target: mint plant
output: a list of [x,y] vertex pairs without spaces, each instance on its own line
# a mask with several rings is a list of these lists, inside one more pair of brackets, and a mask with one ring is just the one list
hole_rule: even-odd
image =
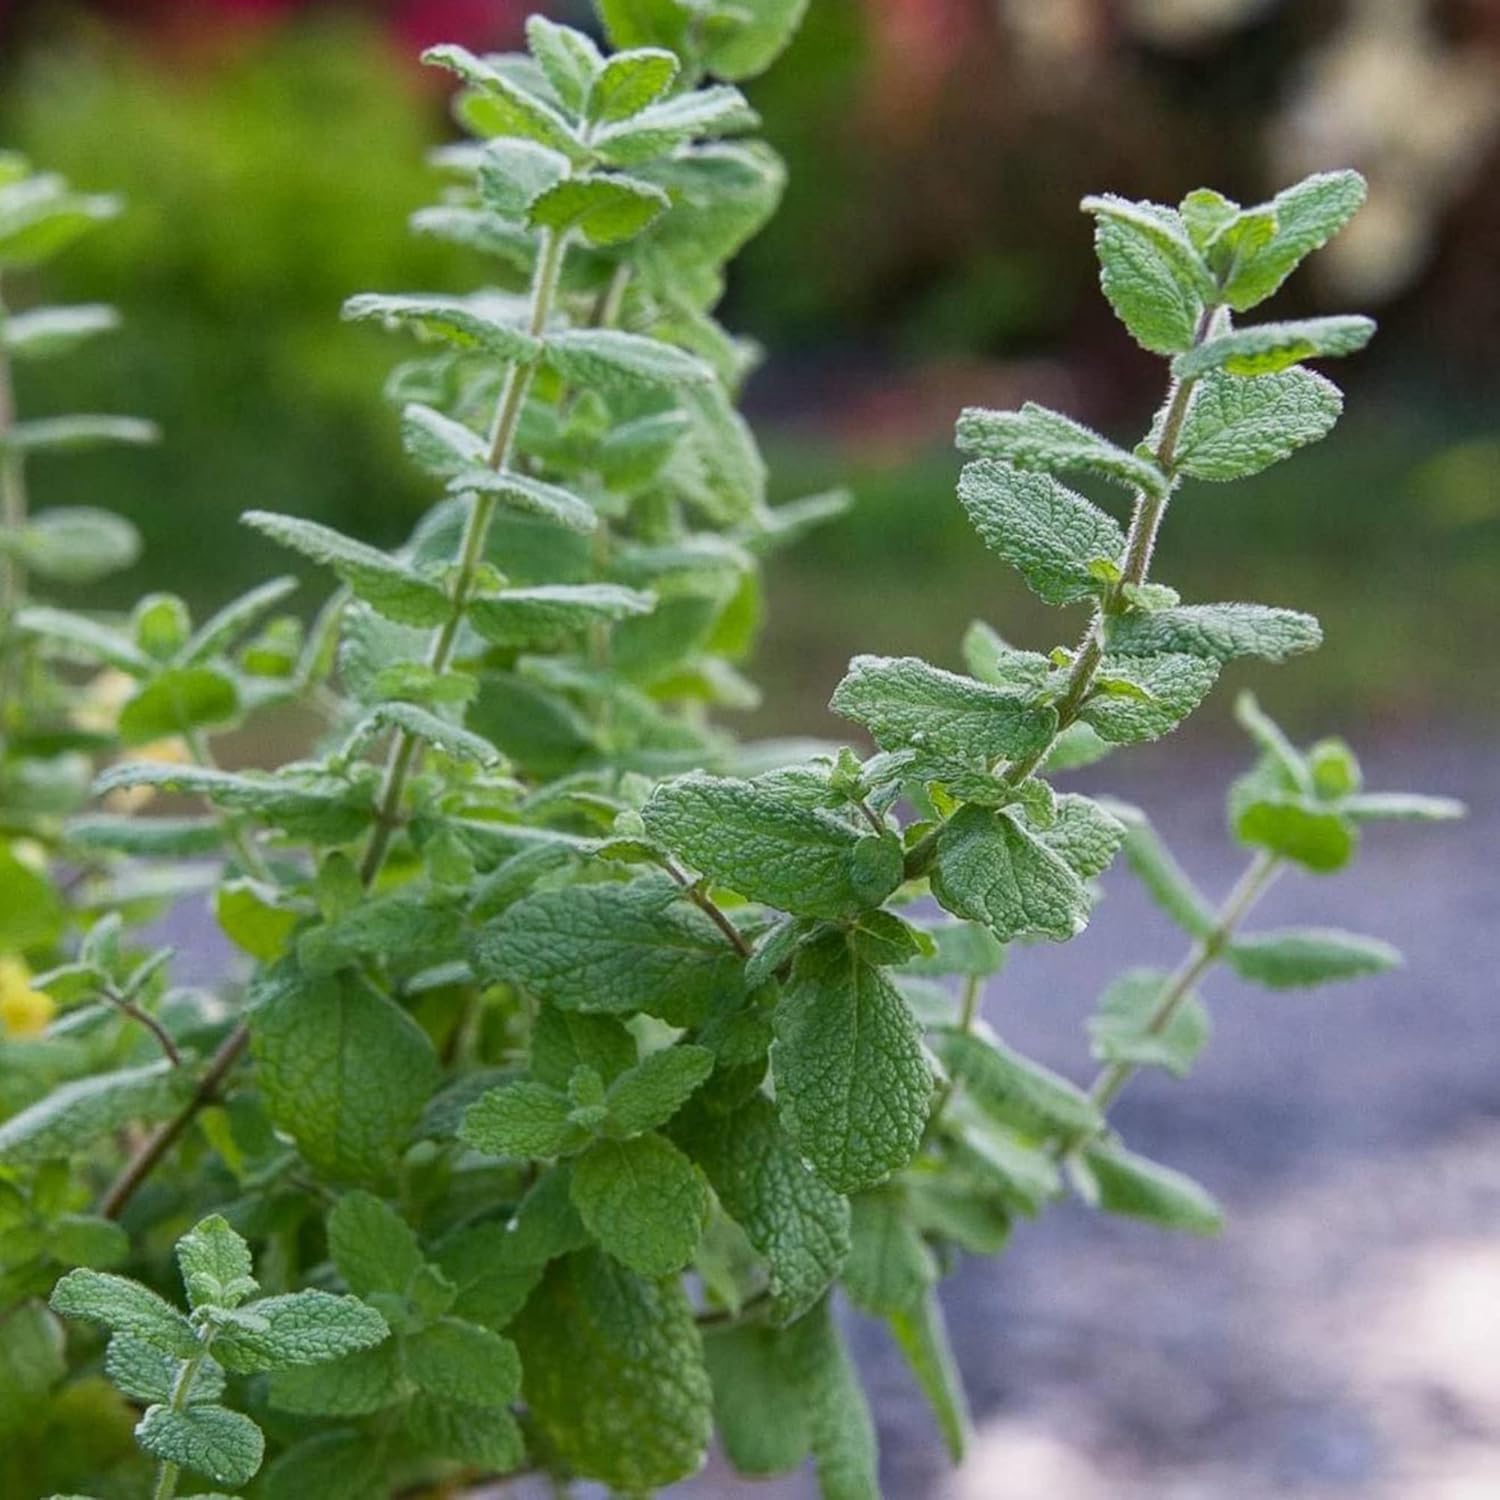
[[[935,1288],[960,1254],[999,1254],[1016,1225],[1071,1189],[1102,1210],[1205,1233],[1222,1217],[1206,1189],[1127,1148],[1108,1110],[1137,1068],[1188,1072],[1209,1031],[1197,986],[1216,962],[1275,989],[1381,971],[1397,956],[1377,940],[1316,928],[1246,935],[1241,924],[1274,878],[1347,866],[1365,822],[1457,815],[1446,800],[1365,792],[1353,752],[1331,739],[1301,751],[1246,697],[1238,710],[1258,758],[1230,792],[1230,831],[1253,852],[1245,877],[1215,908],[1133,807],[1055,788],[1065,772],[1174,729],[1235,656],[1278,660],[1319,644],[1311,615],[1253,604],[1188,604],[1148,575],[1160,526],[1181,483],[1253,474],[1330,431],[1342,399],[1304,360],[1356,351],[1374,329],[1361,317],[1237,324],[1359,208],[1357,174],[1323,174],[1248,210],[1203,190],[1177,208],[1090,198],[1106,296],[1138,342],[1169,360],[1167,398],[1134,451],[1044,408],[962,414],[959,499],[982,538],[1046,603],[1089,610],[1075,646],[1025,651],[979,623],[964,638],[965,675],[912,658],[857,657],[832,702],[877,748],[736,745],[712,715],[753,701],[740,667],[755,632],[760,557],[841,508],[840,495],[769,507],[761,455],[734,403],[755,355],[714,320],[727,262],[774,208],[782,178],[735,83],[767,66],[795,27],[801,6],[602,2],[612,55],[583,33],[534,17],[524,57],[430,51],[461,82],[455,111],[474,139],[437,153],[446,188],[413,226],[489,253],[495,281],[475,294],[373,292],[351,298],[345,316],[420,341],[388,381],[408,452],[444,492],[403,548],[389,552],[284,512],[252,511],[247,524],[339,581],[311,628],[271,614],[291,584],[270,582],[195,628],[180,601],[153,595],[127,624],[28,606],[13,626],[36,661],[115,667],[131,682],[125,741],[168,735],[179,751],[110,764],[94,784],[116,806],[68,822],[70,844],[108,853],[113,905],[38,983],[67,1011],[38,1040],[53,1086],[0,1121],[0,1246],[10,1310],[0,1328],[0,1408],[65,1424],[96,1382],[94,1347],[75,1332],[62,1362],[53,1311],[112,1330],[103,1368],[125,1400],[137,1446],[76,1464],[17,1445],[11,1490],[173,1495],[181,1471],[280,1500],[352,1500],[529,1471],[648,1495],[695,1472],[714,1436],[747,1475],[814,1463],[825,1496],[878,1495],[874,1426],[834,1314],[837,1296],[888,1325],[956,1458],[969,1420]],[[1102,997],[1089,1034],[1101,1072],[1087,1089],[1010,1049],[979,1018],[980,991],[1013,942],[1074,937],[1120,852],[1190,940],[1178,968],[1126,973]],[[173,955],[144,941],[134,891],[174,891],[211,873],[214,917],[245,960],[216,995],[172,987]],[[213,740],[266,705],[299,701],[320,724],[301,759],[265,770],[222,769]],[[191,1314],[159,1298],[166,1242],[200,1219],[178,1251]],[[1062,482],[1077,473],[1130,494],[1128,526]],[[158,812],[158,794],[194,798],[200,813]]]

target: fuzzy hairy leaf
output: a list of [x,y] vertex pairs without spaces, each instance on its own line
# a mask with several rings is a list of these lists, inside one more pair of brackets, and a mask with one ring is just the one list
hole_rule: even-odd
[[570,1119],[573,1106],[567,1096],[539,1083],[522,1079],[489,1091],[466,1110],[459,1138],[473,1148],[490,1155],[520,1159],[555,1156],[569,1150],[576,1150],[587,1138],[587,1133]]
[[753,127],[759,119],[738,89],[713,85],[659,101],[625,119],[604,126],[593,133],[591,144],[604,160],[614,165],[628,166],[646,162],[666,154],[692,140],[723,135]]
[[458,1318],[444,1317],[402,1340],[405,1370],[418,1387],[439,1400],[471,1406],[501,1406],[515,1398],[521,1385],[521,1368],[517,1350],[512,1341],[490,1330]]
[[521,86],[512,75],[486,59],[478,58],[461,46],[441,45],[426,50],[422,55],[423,62],[449,70],[479,92],[486,106],[484,118],[491,133],[521,135],[570,155],[581,154],[580,142],[564,116],[549,103]]
[[404,1370],[400,1340],[392,1338],[372,1347],[319,1364],[288,1367],[271,1372],[267,1387],[270,1404],[279,1410],[301,1415],[352,1418],[382,1411],[410,1395],[412,1386]]
[[985,923],[1003,943],[1022,936],[1041,936],[1056,941],[1066,941],[1085,927],[1091,907],[1089,893],[1081,878],[1060,855],[1008,814],[970,805],[961,808],[942,830],[931,878],[934,897],[952,914]]
[[521,1354],[524,1398],[546,1443],[573,1472],[627,1492],[649,1490],[676,1482],[697,1471],[712,1431],[711,1391],[693,1311],[678,1280],[644,1280],[599,1251],[586,1251],[554,1263],[515,1324],[514,1335]]
[[242,521],[266,536],[333,570],[352,591],[383,616],[405,625],[437,627],[448,617],[452,606],[444,589],[403,562],[322,524],[295,517],[253,510],[243,514]]
[[1098,1011],[1088,1024],[1095,1058],[1103,1062],[1162,1067],[1175,1076],[1185,1077],[1210,1037],[1210,1017],[1196,995],[1190,994],[1178,1003],[1165,1025],[1153,1025],[1169,975],[1154,969],[1134,969],[1114,980],[1100,998]]
[[1123,841],[1125,828],[1104,806],[1090,798],[1071,793],[1058,796],[1053,804],[1051,823],[1037,830],[1037,837],[1045,846],[1060,857],[1081,879],[1088,880],[1102,874],[1111,864]]
[[0,534],[0,551],[15,555],[29,571],[49,580],[76,586],[86,584],[130,566],[139,556],[142,541],[134,525],[110,512],[90,507],[54,507],[32,517],[27,523]]
[[1191,348],[1212,280],[1176,212],[1151,203],[1136,203],[1110,195],[1085,198],[1081,207],[1096,218],[1095,245],[1101,267],[1101,287],[1115,312],[1139,344],[1157,354],[1173,354]]
[[609,329],[579,328],[550,333],[545,341],[545,359],[565,379],[587,388],[667,388],[705,384],[715,379],[711,367],[690,353],[656,339]]
[[258,1290],[248,1243],[219,1215],[212,1215],[202,1220],[176,1243],[176,1255],[190,1305],[233,1308]]
[[713,1070],[715,1054],[708,1048],[686,1042],[652,1053],[625,1072],[610,1085],[605,1097],[610,1134],[632,1136],[664,1124],[682,1107]]
[[414,704],[394,701],[377,704],[352,730],[346,743],[346,754],[363,747],[386,729],[395,729],[430,746],[453,759],[493,768],[502,763],[503,757],[489,741]]
[[508,507],[580,534],[588,534],[597,528],[598,518],[593,508],[585,501],[564,488],[512,470],[500,470],[485,467],[463,470],[450,479],[447,490],[454,495],[485,495],[495,497]]
[[166,1118],[179,1106],[185,1093],[180,1080],[166,1059],[142,1066],[102,1073],[60,1084],[34,1103],[0,1123],[0,1162],[17,1167],[74,1156],[117,1129],[133,1122],[151,1122]]
[[[1169,732],[1201,702],[1218,678],[1219,660],[1179,652],[1140,656],[1106,656],[1097,687],[1083,705],[1078,716],[1108,742],[1119,744],[1156,739]],[[1117,684],[1125,690],[1111,690],[1110,684]]]
[[1363,316],[1344,315],[1254,325],[1217,335],[1174,359],[1173,372],[1180,379],[1188,379],[1222,369],[1232,376],[1257,377],[1279,372],[1310,358],[1337,357],[1357,352],[1367,344],[1375,332],[1375,321]]
[[139,1283],[117,1275],[82,1268],[69,1271],[55,1284],[49,1304],[60,1316],[98,1323],[115,1333],[137,1339],[178,1359],[193,1358],[199,1351],[199,1342],[188,1320],[172,1305]]
[[402,1009],[360,977],[350,974],[312,978],[284,969],[251,1015],[252,1043],[261,1090],[272,1121],[292,1137],[309,1165],[337,1181],[379,1181],[393,1166],[437,1081],[437,1062],[430,1039]]
[[1133,611],[1114,619],[1109,638],[1114,649],[1135,656],[1181,653],[1222,663],[1237,657],[1252,656],[1275,662],[1317,648],[1322,642],[1322,629],[1313,616],[1291,610],[1253,604],[1226,603],[1178,606],[1152,611]]
[[1126,830],[1122,849],[1129,866],[1158,906],[1194,937],[1204,937],[1214,929],[1217,919],[1209,903],[1179,864],[1139,809],[1111,801],[1107,807]]
[[628,1015],[643,1011],[682,1026],[702,1020],[718,997],[735,994],[740,986],[740,960],[713,923],[702,913],[679,898],[681,893],[667,877],[654,875],[626,884],[603,884],[539,892],[513,905],[481,932],[475,947],[475,965],[486,978],[519,984],[563,1010]]
[[709,1209],[709,1197],[703,1178],[685,1154],[663,1137],[649,1132],[626,1140],[598,1140],[572,1164],[572,1198],[587,1229],[604,1250],[629,1268],[646,1277],[663,1277],[682,1270],[694,1256]]
[[549,584],[504,590],[474,599],[467,607],[468,617],[478,633],[491,643],[508,646],[553,647],[592,624],[648,614],[656,607],[654,594],[605,583]]
[[1380,940],[1333,929],[1307,928],[1273,931],[1234,940],[1225,952],[1226,961],[1242,978],[1276,989],[1307,987],[1384,972],[1402,964],[1401,953],[1391,945]]
[[403,446],[410,457],[430,474],[447,478],[463,470],[484,467],[488,462],[489,448],[485,440],[467,426],[421,403],[410,403],[403,409],[401,427]]
[[[132,1335],[117,1333],[110,1339],[105,1358],[105,1370],[112,1384],[125,1395],[143,1404],[168,1403],[182,1363],[158,1347]],[[215,1402],[224,1394],[225,1378],[222,1367],[209,1356],[200,1363],[189,1387],[186,1399],[188,1404]]]
[[66,353],[99,334],[114,331],[120,326],[119,314],[113,307],[102,304],[81,304],[70,306],[41,307],[9,315],[0,327],[0,347],[15,360],[43,359]]
[[1160,498],[1169,491],[1169,478],[1156,463],[1119,448],[1082,423],[1028,401],[1018,412],[968,408],[958,417],[957,444],[961,451],[1003,462],[1019,470],[1057,474],[1082,469]]
[[16,423],[0,441],[0,452],[7,448],[20,453],[85,452],[112,445],[144,446],[157,443],[161,433],[154,423],[137,418],[111,415],[82,414],[34,419]]
[[423,1264],[423,1257],[413,1230],[392,1207],[365,1191],[344,1193],[329,1214],[327,1227],[330,1256],[349,1289],[363,1298],[378,1292],[403,1296],[411,1280]]
[[1125,536],[1115,521],[1097,507],[1047,475],[1026,473],[992,460],[978,460],[964,466],[957,493],[972,523],[988,546],[1020,572],[1030,588],[1048,604],[1066,604],[1098,595],[1103,585],[1091,565],[1101,560],[1116,563],[1125,549]]
[[222,1318],[213,1347],[215,1357],[230,1371],[249,1373],[323,1364],[381,1343],[390,1333],[380,1312],[356,1298],[310,1289],[259,1300]]
[[779,1118],[791,1141],[828,1185],[843,1193],[874,1185],[908,1163],[920,1144],[932,1093],[932,1076],[922,1048],[919,1030],[904,999],[880,970],[862,959],[842,934],[832,934],[800,950],[774,1015],[775,1040],[771,1053]]
[[1329,434],[1341,414],[1344,400],[1337,386],[1319,374],[1299,367],[1247,380],[1215,370],[1203,375],[1196,388],[1174,450],[1173,467],[1178,472],[1207,481],[1231,481],[1255,474]]
[[1358,846],[1358,826],[1335,808],[1321,806],[1297,793],[1264,792],[1245,788],[1242,783],[1231,791],[1231,827],[1238,841],[1265,850],[1318,873],[1333,873],[1347,866]]
[[577,232],[593,246],[613,245],[636,237],[670,207],[669,197],[653,184],[619,175],[583,174],[562,180],[533,199],[528,208],[528,222],[534,227],[560,232]]
[[940,669],[915,657],[890,658],[856,655],[829,703],[833,711],[867,727],[881,749],[919,748],[928,752],[965,758],[1022,758],[1047,746],[1057,730],[1056,710],[1032,704],[1028,696]]
[[217,1483],[237,1487],[246,1483],[259,1471],[264,1451],[264,1438],[258,1426],[248,1417],[215,1404],[193,1405],[179,1412],[160,1404],[149,1408],[135,1429],[136,1440],[145,1451],[166,1463],[172,1463],[202,1475]]
[[443,1402],[419,1395],[406,1409],[406,1430],[419,1448],[428,1453],[474,1467],[491,1474],[504,1474],[520,1467],[525,1457],[524,1437],[515,1418],[503,1407],[477,1407]]
[[345,301],[342,314],[346,321],[375,321],[394,329],[408,329],[466,350],[479,350],[513,362],[528,362],[538,357],[539,342],[523,329],[488,309],[482,301],[436,295],[396,295],[361,294]]
[[878,906],[901,882],[901,851],[894,835],[866,835],[832,815],[798,806],[751,781],[692,774],[658,786],[641,810],[648,833],[703,873],[753,899],[802,915],[836,918]]

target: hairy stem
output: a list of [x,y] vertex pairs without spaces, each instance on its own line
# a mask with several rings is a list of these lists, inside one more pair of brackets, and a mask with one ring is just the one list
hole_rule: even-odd
[[[169,1400],[170,1410],[181,1413],[186,1408],[193,1382],[208,1351],[208,1345],[205,1341],[200,1352],[183,1363],[175,1378]],[[151,1500],[173,1500],[180,1472],[179,1466],[173,1462],[163,1459]]]
[[[1169,979],[1145,1028],[1148,1036],[1158,1036],[1164,1032],[1203,975],[1218,962],[1238,926],[1283,869],[1280,857],[1263,851],[1249,864],[1217,913],[1213,926],[1195,943]],[[1138,1070],[1137,1064],[1117,1062],[1102,1068],[1090,1090],[1090,1099],[1103,1115]]]
[[684,871],[671,860],[667,860],[664,867],[669,875],[683,890],[687,897],[709,917],[741,956],[748,958],[752,950],[750,945],[724,912],[701,887],[698,883],[691,880]]
[[[489,493],[475,495],[462,538],[453,591],[451,612],[432,642],[427,664],[436,674],[445,671],[451,664],[464,614],[483,562],[488,535],[498,504],[497,497]],[[382,868],[399,821],[402,799],[419,744],[417,738],[400,728],[393,739],[377,801],[377,820],[359,872],[366,888],[374,883]],[[535,362],[516,362],[509,367],[490,432],[488,463],[491,468],[500,473],[508,468],[526,396],[535,372]],[[566,248],[566,236],[550,230],[543,235],[534,272],[528,332],[535,338],[543,334],[554,303]]]
[[[959,1031],[966,1036],[971,1032],[978,1013],[979,1002],[982,992],[982,983],[979,975],[966,975],[962,995]],[[929,1137],[934,1133],[945,1111],[957,1091],[957,1081],[950,1075],[943,1082],[929,1114],[926,1130]]]

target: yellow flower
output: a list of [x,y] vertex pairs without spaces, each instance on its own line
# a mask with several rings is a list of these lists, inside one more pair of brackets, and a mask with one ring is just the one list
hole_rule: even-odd
[[18,955],[0,955],[0,1030],[7,1036],[19,1039],[35,1038],[43,1033],[57,1010],[49,994],[32,987],[30,969]]

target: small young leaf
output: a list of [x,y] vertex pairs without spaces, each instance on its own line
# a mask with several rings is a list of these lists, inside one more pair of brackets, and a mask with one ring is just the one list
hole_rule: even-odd
[[758,117],[737,89],[725,87],[711,87],[680,94],[650,105],[629,118],[605,125],[593,133],[591,144],[604,160],[619,167],[642,163],[664,155],[695,138],[717,136],[752,128],[758,123]]
[[842,934],[832,934],[800,950],[774,1016],[775,1038],[772,1054],[778,1115],[791,1140],[823,1180],[838,1191],[852,1191],[878,1183],[909,1162],[920,1144],[932,1093],[932,1076],[922,1050],[918,1028],[904,1000],[881,970],[860,959]]
[[695,1252],[709,1208],[708,1192],[701,1174],[676,1146],[657,1134],[642,1134],[627,1140],[600,1140],[573,1163],[572,1196],[587,1229],[603,1248],[628,1268],[648,1277],[663,1277],[684,1269]]
[[248,1417],[218,1405],[204,1404],[177,1411],[161,1404],[150,1407],[134,1430],[137,1441],[146,1452],[166,1463],[184,1467],[215,1482],[236,1488],[248,1482],[259,1470],[264,1451],[264,1439],[259,1427]]
[[576,231],[593,246],[615,245],[638,235],[671,206],[667,193],[649,183],[621,175],[583,174],[562,180],[536,197],[529,205],[527,217],[530,226],[562,233]]
[[1306,928],[1270,932],[1237,939],[1226,950],[1226,961],[1241,977],[1274,989],[1305,987],[1384,972],[1401,964],[1400,952],[1384,941],[1330,929]]
[[1211,1034],[1209,1015],[1195,995],[1189,994],[1177,1005],[1165,1025],[1154,1025],[1169,976],[1158,970],[1135,969],[1114,980],[1100,999],[1097,1014],[1088,1022],[1094,1055],[1099,1061],[1140,1066],[1159,1066],[1178,1077],[1186,1076]]
[[1358,844],[1358,828],[1338,811],[1319,807],[1297,794],[1262,794],[1243,799],[1233,798],[1231,823],[1234,834],[1243,843],[1269,851],[1317,873],[1331,873],[1343,868],[1352,858]]
[[572,156],[581,154],[581,143],[564,116],[550,104],[524,88],[507,73],[459,46],[443,45],[427,49],[421,56],[425,63],[447,69],[478,90],[486,106],[485,120],[491,127],[491,133],[521,135]]
[[679,59],[670,51],[642,48],[617,53],[609,59],[595,80],[586,105],[589,120],[605,124],[629,119],[653,103],[671,87],[679,71]]
[[127,636],[86,616],[46,606],[23,607],[15,617],[16,626],[20,630],[81,654],[85,660],[103,662],[132,675],[143,676],[151,671],[153,663]]
[[216,612],[191,634],[182,646],[175,660],[178,664],[190,666],[204,663],[226,651],[261,616],[292,593],[297,588],[297,580],[281,576],[251,589]]
[[221,1215],[212,1215],[202,1220],[176,1243],[176,1254],[190,1306],[234,1308],[258,1290],[248,1244]]
[[1363,316],[1334,316],[1255,325],[1216,335],[1173,360],[1173,375],[1184,380],[1222,369],[1232,376],[1257,377],[1282,371],[1307,359],[1348,355],[1362,349],[1375,333],[1375,321]]
[[1275,662],[1319,647],[1323,634],[1315,617],[1295,611],[1252,604],[1227,603],[1179,606],[1146,612],[1133,610],[1113,620],[1109,642],[1114,650],[1141,657],[1178,652],[1222,663],[1237,657],[1254,656]]
[[714,1069],[714,1053],[708,1048],[687,1043],[680,1043],[651,1054],[624,1073],[609,1088],[605,1098],[609,1134],[627,1137],[661,1126],[681,1108]]
[[992,460],[978,460],[965,466],[958,487],[959,498],[979,534],[993,551],[1017,568],[1033,591],[1049,604],[1066,604],[1098,595],[1103,585],[1091,565],[1103,559],[1115,563],[1124,552],[1125,538],[1117,524],[1100,509],[1046,475],[1024,473]]
[[1095,245],[1101,266],[1101,285],[1114,310],[1139,344],[1157,354],[1173,354],[1191,348],[1204,308],[1204,297],[1213,293],[1213,280],[1175,211],[1150,203],[1135,203],[1109,195],[1085,198],[1080,207],[1096,217]]
[[578,1148],[588,1139],[587,1132],[571,1120],[573,1102],[565,1095],[537,1082],[520,1080],[489,1091],[467,1109],[459,1134],[462,1141],[485,1154],[524,1160],[536,1157],[552,1157]]
[[133,746],[230,722],[240,713],[240,697],[234,681],[224,673],[206,666],[182,666],[163,669],[141,686],[121,708],[117,725],[124,745]]
[[526,31],[529,48],[564,107],[575,114],[581,113],[591,87],[604,65],[604,60],[592,38],[571,27],[557,24],[540,15],[533,15],[527,18]]
[[[1219,661],[1178,652],[1157,655],[1105,657],[1099,681],[1102,685],[1084,703],[1079,716],[1107,741],[1119,744],[1155,739],[1169,732],[1200,703],[1217,680]],[[1127,691],[1110,690],[1115,685]]]
[[8,552],[20,559],[28,570],[47,580],[74,586],[90,583],[132,565],[140,554],[141,542],[136,528],[123,518],[93,507],[54,507],[38,514],[25,524],[0,535],[0,552]]
[[1082,1159],[1097,1188],[1099,1207],[1108,1212],[1138,1218],[1165,1227],[1205,1235],[1217,1234],[1223,1226],[1223,1212],[1213,1198],[1188,1176],[1112,1145],[1087,1148]]

